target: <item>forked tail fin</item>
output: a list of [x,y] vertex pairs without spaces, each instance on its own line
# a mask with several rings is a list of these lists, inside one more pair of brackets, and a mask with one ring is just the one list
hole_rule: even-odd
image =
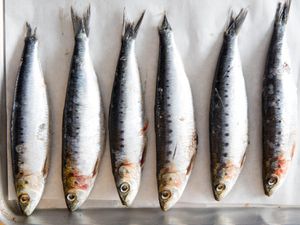
[[80,16],[76,13],[72,7],[71,8],[71,14],[73,26],[74,34],[76,36],[80,33],[84,33],[88,36],[89,36],[90,26],[89,28],[90,19],[91,7],[89,6],[86,11],[82,16]]
[[145,13],[145,10],[142,14],[136,24],[127,20],[125,15],[125,11],[124,9],[123,24],[123,31],[122,38],[126,40],[131,39],[135,39],[137,35],[141,24]]
[[225,32],[225,35],[237,35],[239,32],[244,22],[248,12],[247,11],[246,9],[241,9],[238,15],[234,17],[232,12],[229,24]]
[[278,5],[275,18],[275,24],[287,24],[289,12],[290,10],[291,0],[287,0],[283,3],[278,3]]

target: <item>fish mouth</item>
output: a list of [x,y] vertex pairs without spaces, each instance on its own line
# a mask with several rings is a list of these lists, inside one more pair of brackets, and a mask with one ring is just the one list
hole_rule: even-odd
[[77,210],[80,206],[79,204],[76,205],[72,204],[74,205],[71,204],[67,204],[67,207],[70,212],[73,212]]
[[273,192],[272,190],[266,190],[265,188],[265,195],[269,197],[272,196]]
[[33,213],[34,209],[29,207],[22,207],[21,205],[21,209],[22,213],[26,216],[29,216]]
[[126,198],[126,196],[120,196],[120,199],[123,206],[129,207],[131,205],[131,201],[130,203]]
[[129,194],[123,194],[121,193],[119,194],[122,205],[128,207],[132,205],[133,201],[133,199],[130,199],[128,195]]
[[214,197],[216,201],[220,201],[224,198],[222,196],[216,193],[215,192]]
[[276,188],[272,187],[265,186],[264,191],[264,192],[266,196],[271,197],[273,194],[275,190],[274,189]]
[[172,207],[168,204],[160,203],[160,206],[161,210],[165,212],[167,211]]

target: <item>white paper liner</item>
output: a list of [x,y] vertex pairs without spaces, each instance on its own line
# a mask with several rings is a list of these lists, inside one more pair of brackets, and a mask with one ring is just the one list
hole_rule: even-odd
[[[128,17],[136,21],[143,10],[147,11],[136,42],[136,51],[142,79],[146,85],[146,113],[150,123],[148,134],[148,150],[140,190],[133,207],[158,207],[155,172],[154,98],[158,56],[158,36],[157,27],[161,22],[164,11],[166,11],[174,32],[176,42],[184,63],[192,87],[199,139],[199,146],[195,166],[185,191],[177,206],[183,207],[212,206],[299,206],[300,198],[298,191],[300,183],[299,175],[300,165],[298,154],[295,155],[293,165],[283,186],[271,197],[264,196],[261,174],[261,160],[262,156],[261,139],[261,94],[262,80],[267,50],[269,45],[277,1],[258,0],[236,1],[204,0],[200,1],[188,0],[163,1],[159,0],[146,1],[136,0],[127,1],[111,0],[90,0],[92,10],[90,38],[91,57],[98,75],[107,118],[113,80],[120,47],[123,11],[125,6]],[[38,27],[37,33],[40,43],[40,57],[49,93],[52,119],[51,144],[51,158],[50,171],[45,191],[39,207],[44,208],[58,208],[65,207],[61,178],[61,139],[62,117],[66,87],[74,41],[70,12],[71,4],[82,11],[88,6],[88,2],[79,1],[43,0],[30,0],[24,1],[10,0],[5,3],[6,33],[6,74],[8,130],[8,166],[9,200],[16,200],[15,192],[12,181],[9,134],[10,120],[14,85],[24,43],[26,21]],[[215,202],[211,189],[209,166],[209,150],[208,123],[210,94],[214,72],[223,37],[223,32],[230,14],[230,8],[237,12],[244,6],[250,11],[239,35],[239,44],[247,90],[249,106],[249,135],[250,139],[245,166],[235,186],[227,198],[220,202]],[[100,168],[100,172],[93,190],[84,207],[121,207],[114,184],[111,169],[108,142]],[[293,0],[288,25],[288,44],[292,61],[292,68],[295,75],[295,82],[300,70],[300,35],[298,31],[300,24],[300,14],[295,12],[300,11],[300,2]]]

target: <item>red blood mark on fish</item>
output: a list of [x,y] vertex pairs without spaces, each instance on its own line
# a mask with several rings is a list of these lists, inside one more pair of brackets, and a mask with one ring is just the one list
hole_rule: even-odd
[[286,173],[287,169],[287,161],[285,157],[281,155],[280,157],[279,155],[276,161],[277,161],[277,166],[278,164],[277,168],[276,168],[274,173],[278,176],[281,176]]
[[167,172],[163,174],[162,173],[160,179],[163,187],[168,186],[174,186],[179,188],[183,183],[183,179],[184,181],[186,177],[186,174],[177,172],[170,172],[172,173]]
[[283,70],[284,70],[288,72],[290,72],[290,68],[288,64],[289,63],[284,62],[283,66]]
[[[72,171],[74,172],[70,172],[67,176],[67,180],[69,180],[72,182],[68,183],[70,184],[70,188],[85,190],[87,190],[89,187],[89,185],[91,182],[92,177],[91,176],[81,175],[78,174],[78,171]],[[73,182],[71,181],[73,180]]]
[[240,165],[236,166],[238,165],[234,165],[231,161],[228,161],[225,165],[225,166],[220,167],[223,168],[225,172],[225,177],[223,178],[227,179],[231,179],[237,176],[237,174],[240,169]]
[[296,144],[294,142],[291,152],[291,160],[294,156],[296,148]]
[[163,168],[160,170],[160,174],[163,174],[161,175],[168,173],[175,173],[179,172],[177,168],[175,167],[177,166],[174,166],[170,165],[170,166]]
[[191,159],[189,166],[188,165],[186,175],[189,175],[193,167],[196,156],[196,154],[195,152]]
[[146,133],[149,126],[149,122],[147,120],[144,125],[144,126],[140,132],[142,136],[143,135]]
[[143,167],[145,161],[146,155],[146,148],[147,150],[146,145],[143,150],[142,156],[140,162],[141,167]]

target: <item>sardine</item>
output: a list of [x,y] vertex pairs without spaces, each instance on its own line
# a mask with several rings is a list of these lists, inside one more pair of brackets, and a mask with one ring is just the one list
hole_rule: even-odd
[[46,86],[43,75],[40,63],[38,49],[38,40],[36,36],[36,29],[33,31],[29,24],[27,24],[27,32],[25,40],[25,45],[22,56],[20,69],[16,81],[13,106],[11,124],[11,147],[12,163],[14,182],[19,206],[22,212],[27,216],[31,215],[38,204],[40,200],[45,186],[46,178],[48,173],[49,131],[49,109]]
[[123,25],[122,43],[113,86],[109,114],[109,129],[110,145],[112,169],[118,194],[123,205],[130,206],[136,197],[140,184],[142,169],[145,157],[146,145],[146,132],[148,125],[144,113],[144,106],[142,86],[135,53],[135,43],[138,32],[144,16],[145,11],[141,16],[136,24],[129,22],[124,18]]
[[211,171],[212,187],[215,199],[219,201],[227,195],[235,184],[244,164],[246,150],[248,143],[248,130],[247,99],[245,83],[243,75],[241,61],[238,46],[238,34],[247,15],[247,11],[242,9],[236,17],[232,15],[228,26],[224,34],[224,38],[217,65],[211,93],[210,117],[209,121],[210,127],[210,145]]
[[77,15],[71,10],[75,39],[75,44],[71,64],[65,102],[63,118],[63,137],[62,160],[62,176],[66,205],[70,211],[74,211],[82,205],[88,197],[94,185],[95,179],[98,173],[98,169],[100,162],[101,156],[104,150],[105,142],[104,110],[101,99],[101,95],[97,76],[94,70],[89,49],[89,31],[90,7],[82,17]]
[[180,198],[185,188],[191,173],[195,159],[197,148],[197,137],[196,126],[194,116],[193,100],[190,85],[181,59],[174,40],[174,36],[170,25],[165,14],[162,24],[159,29],[159,37],[160,41],[159,54],[158,70],[156,87],[155,108],[155,121],[156,143],[157,165],[157,176],[159,199],[161,209],[165,211],[171,208]]
[[295,78],[292,73],[286,38],[286,28],[290,6],[290,0],[283,3],[279,3],[276,14],[274,28],[272,37],[268,53],[264,76],[262,97],[263,135],[263,182],[265,194],[269,196],[273,194],[274,191],[278,189],[285,179],[293,157],[296,147],[297,106],[297,90]]

